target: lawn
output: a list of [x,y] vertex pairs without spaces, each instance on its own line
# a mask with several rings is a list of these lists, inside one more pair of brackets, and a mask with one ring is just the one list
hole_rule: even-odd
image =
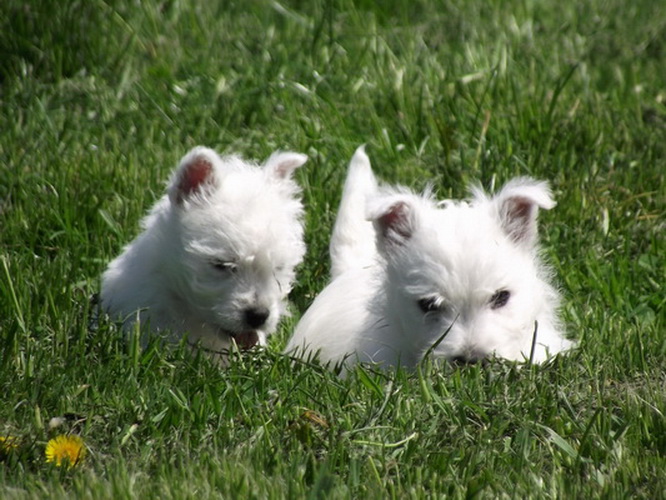
[[[229,1],[3,0],[0,4],[0,391],[0,498],[473,498],[664,498],[666,478],[666,9],[653,0],[505,0],[397,0]],[[503,361],[461,368],[427,361],[414,372],[359,367],[344,380],[314,363],[298,362],[279,354],[297,320],[328,280],[327,245],[349,157],[364,142],[379,177],[420,190],[432,183],[438,198],[463,197],[471,181],[494,189],[513,176],[528,175],[550,181],[559,205],[540,216],[542,245],[564,296],[562,317],[580,348],[543,366],[519,366]],[[137,234],[139,220],[163,191],[169,172],[188,149],[198,144],[262,160],[277,148],[305,152],[311,160],[297,174],[306,207],[308,252],[290,298],[292,313],[263,351],[239,356],[226,371],[178,346],[141,348],[104,317],[96,323],[90,302],[106,264]],[[44,452],[50,438],[75,433],[85,441],[86,456],[73,467],[48,462]]]

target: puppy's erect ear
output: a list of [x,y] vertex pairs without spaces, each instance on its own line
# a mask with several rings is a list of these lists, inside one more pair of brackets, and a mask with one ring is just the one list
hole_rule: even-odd
[[548,183],[544,181],[536,181],[527,177],[515,179],[506,184],[498,194],[492,200],[496,204],[502,227],[508,236],[517,244],[531,246],[536,243],[537,235],[537,217],[539,208],[550,209],[555,206]]
[[214,163],[217,157],[215,152],[207,148],[199,146],[193,149],[182,159],[180,164],[172,178],[168,189],[168,193],[172,204],[179,205],[194,195],[204,193],[207,188],[215,185],[217,181],[215,172]]
[[290,177],[295,169],[303,165],[308,159],[307,155],[291,152],[283,152],[277,151],[269,157],[265,164],[265,168],[279,179],[285,179]]
[[370,208],[368,215],[368,219],[372,221],[376,232],[378,245],[379,249],[384,249],[405,244],[411,238],[416,226],[416,219],[413,206],[409,199],[401,197],[394,197],[378,204]]

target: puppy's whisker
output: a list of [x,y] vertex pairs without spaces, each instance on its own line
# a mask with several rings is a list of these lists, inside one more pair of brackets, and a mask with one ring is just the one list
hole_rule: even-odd
[[273,271],[272,274],[273,278],[277,284],[280,294],[282,294],[282,285],[276,275],[275,271]]
[[389,328],[390,326],[388,322],[386,322],[384,318],[379,318],[372,324],[373,328],[378,329],[382,329]]

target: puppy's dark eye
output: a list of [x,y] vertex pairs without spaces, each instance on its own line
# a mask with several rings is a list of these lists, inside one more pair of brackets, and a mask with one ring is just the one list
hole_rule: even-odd
[[498,309],[504,307],[508,302],[510,298],[511,294],[508,290],[499,290],[491,297],[490,302],[491,309]]
[[439,310],[440,308],[440,301],[435,297],[428,297],[421,299],[417,301],[418,306],[423,313],[427,313]]
[[211,260],[211,265],[217,270],[227,273],[233,273],[237,268],[236,263],[227,261],[223,261],[218,259]]

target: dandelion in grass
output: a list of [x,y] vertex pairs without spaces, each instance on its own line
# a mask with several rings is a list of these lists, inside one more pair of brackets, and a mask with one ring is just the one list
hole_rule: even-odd
[[8,435],[4,436],[0,436],[0,458],[7,457],[10,453],[18,448],[18,438],[14,436]]
[[80,463],[86,455],[86,449],[83,441],[78,435],[59,435],[47,443],[45,453],[47,462],[53,463],[57,466],[65,465],[69,468]]

